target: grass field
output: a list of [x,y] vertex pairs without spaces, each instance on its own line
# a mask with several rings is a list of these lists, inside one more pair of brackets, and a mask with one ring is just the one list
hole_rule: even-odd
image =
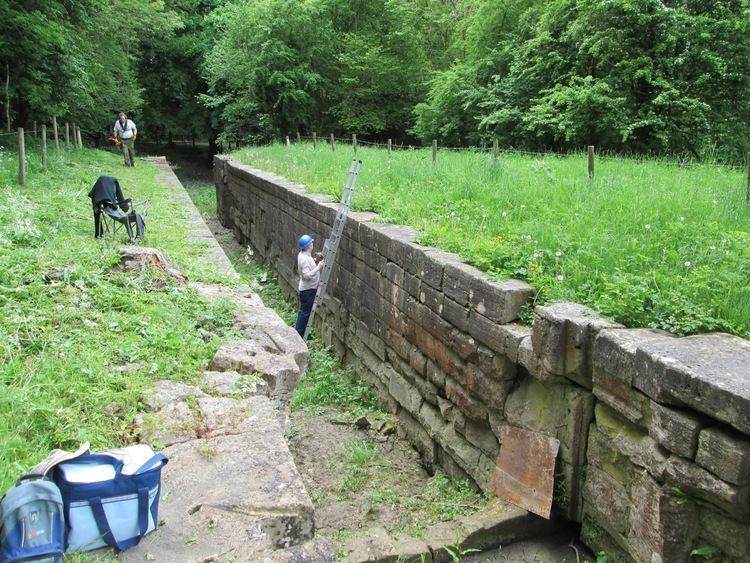
[[[419,230],[421,243],[454,252],[498,280],[510,277],[527,280],[539,290],[537,304],[563,300],[584,303],[629,326],[661,328],[680,335],[720,330],[750,338],[750,206],[745,201],[746,182],[743,171],[704,166],[683,168],[667,162],[598,158],[595,179],[587,180],[585,155],[563,157],[501,154],[497,159],[482,153],[442,151],[434,165],[430,150],[395,150],[390,158],[384,149],[359,147],[356,157],[364,161],[353,202],[354,209],[378,211],[382,221],[410,225]],[[354,156],[351,147],[338,145],[333,152],[328,145],[304,143],[288,147],[281,145],[240,149],[233,156],[255,167],[269,170],[306,185],[310,191],[340,195],[349,160]]]
[[35,154],[30,153],[27,186],[17,187],[17,154],[0,149],[0,492],[55,447],[71,448],[86,440],[96,449],[132,442],[131,426],[144,387],[155,379],[196,380],[224,338],[232,336],[233,306],[228,303],[209,304],[196,296],[194,291],[151,273],[136,275],[112,270],[120,257],[112,241],[94,239],[89,190],[100,173],[118,176],[128,197],[151,199],[146,244],[161,248],[191,280],[224,281],[204,255],[204,246],[191,242],[184,221],[186,211],[156,179],[156,168],[140,163],[136,168],[124,169],[121,157],[101,151],[87,150],[65,153],[61,159],[51,158],[50,169],[44,173]]

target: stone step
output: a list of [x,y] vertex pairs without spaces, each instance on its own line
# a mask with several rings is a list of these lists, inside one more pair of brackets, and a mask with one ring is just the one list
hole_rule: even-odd
[[[289,451],[270,400],[262,396],[239,399],[200,397],[198,402],[209,400],[220,401],[214,405],[242,408],[242,415],[234,420],[233,434],[227,433],[173,444],[164,451],[169,460],[163,471],[160,510],[161,525],[138,546],[122,554],[121,561],[203,561],[216,556],[217,560],[256,561],[259,553],[266,552],[270,561],[284,561],[283,555],[273,551],[303,545],[314,537],[314,509]],[[326,552],[324,542],[310,549]],[[222,416],[217,409],[214,415]]]
[[462,517],[450,522],[444,522],[428,527],[420,539],[408,537],[392,537],[385,529],[377,527],[355,536],[344,547],[346,554],[343,560],[348,563],[379,563],[400,561],[409,562],[449,563],[455,560],[454,555],[476,551],[483,552],[529,538],[537,539],[554,534],[560,529],[556,522],[547,520],[500,500],[496,499],[486,507],[472,515]]

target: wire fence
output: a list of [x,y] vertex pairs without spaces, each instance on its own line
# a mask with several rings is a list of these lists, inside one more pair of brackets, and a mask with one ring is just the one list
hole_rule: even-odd
[[[690,158],[676,159],[644,156],[638,157],[630,157],[616,154],[602,153],[596,153],[594,146],[589,145],[586,150],[588,178],[593,179],[595,174],[595,163],[597,158],[608,161],[635,162],[657,162],[663,165],[678,167],[682,169],[695,168],[711,168],[725,170],[746,171],[746,201],[750,202],[750,151],[746,156],[746,166],[724,163],[712,163],[698,162]],[[364,146],[378,148],[384,148],[389,152],[399,150],[429,150],[430,147],[402,143],[397,144],[388,138],[387,142],[369,141],[358,139],[356,134],[352,134],[351,138],[343,138],[333,135],[320,137],[315,133],[311,136],[304,136],[297,133],[295,137],[285,136],[284,141],[288,146],[295,142],[312,141],[314,148],[319,143],[329,145],[333,151],[337,144],[351,146],[356,154],[357,146]],[[502,155],[519,156],[533,156],[547,158],[563,158],[573,156],[580,156],[580,152],[566,153],[547,151],[543,152],[523,150],[508,148],[500,148],[497,139],[490,145],[486,145],[479,147],[461,147],[439,146],[436,139],[432,141],[432,162],[437,162],[438,152],[445,151],[463,153],[488,154],[498,158]]]
[[84,131],[74,122],[58,122],[57,117],[53,116],[50,122],[39,124],[33,121],[33,126],[30,130],[20,127],[15,131],[0,132],[0,148],[6,148],[18,154],[18,185],[25,185],[30,168],[29,163],[30,157],[34,154],[38,154],[42,171],[47,172],[49,165],[51,152],[55,158],[60,159],[64,151],[78,150],[83,149],[83,143],[82,134],[90,137],[91,131]]

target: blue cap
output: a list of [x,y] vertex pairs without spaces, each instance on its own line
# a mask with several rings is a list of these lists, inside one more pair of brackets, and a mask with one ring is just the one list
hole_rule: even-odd
[[314,240],[311,236],[305,234],[300,237],[298,241],[298,246],[300,250],[304,250],[311,246],[313,244]]

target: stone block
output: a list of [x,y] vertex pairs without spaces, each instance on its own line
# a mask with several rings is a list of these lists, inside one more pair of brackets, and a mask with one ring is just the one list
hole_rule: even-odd
[[421,375],[426,375],[426,371],[427,359],[416,347],[412,347],[409,351],[408,361],[410,365],[415,372]]
[[443,389],[445,388],[446,374],[439,368],[435,362],[431,360],[427,360],[425,368],[425,372],[428,380],[439,388]]
[[698,411],[709,415],[730,425],[746,434],[750,434],[750,380],[748,368],[750,364],[750,342],[738,337],[718,333],[669,340],[648,342],[639,347],[636,359],[637,364],[635,386],[659,403],[669,402],[688,405]]
[[468,332],[474,339],[483,344],[492,350],[502,354],[505,352],[506,344],[507,332],[502,326],[475,312],[472,312],[468,319],[465,332]]
[[651,408],[655,403],[648,396],[637,390],[629,383],[624,381],[617,377],[613,377],[607,372],[594,366],[593,375],[593,393],[597,398],[640,427],[648,427],[651,417]]
[[626,457],[630,463],[649,472],[654,478],[661,478],[666,469],[668,460],[668,452],[658,445],[656,441],[648,435],[647,431],[634,425],[611,408],[600,402],[595,405],[595,425],[597,430],[604,434],[614,450]]
[[[479,449],[491,459],[496,459],[499,452],[499,443],[487,422],[479,422],[468,419],[465,424],[463,433],[468,442]],[[491,464],[493,471],[494,469],[494,464]]]
[[438,315],[441,315],[443,311],[443,307],[444,297],[443,293],[436,290],[425,284],[420,287],[418,298],[419,303],[424,305]]
[[[476,348],[476,354],[470,355],[471,360],[478,365],[480,369],[498,379],[511,381],[515,379],[517,375],[517,365],[505,355],[493,351],[480,344]],[[475,355],[476,360],[472,359]]]
[[542,366],[540,357],[535,353],[531,336],[526,336],[521,342],[518,349],[518,364],[522,366],[530,376],[540,381],[542,381],[555,378],[545,373]]
[[431,465],[437,463],[437,456],[436,445],[429,433],[416,418],[404,409],[399,409],[397,415],[399,418],[399,433],[406,438],[417,450],[426,464]]
[[311,540],[314,532],[314,509],[285,442],[272,405],[266,398],[256,397],[251,431],[240,434],[192,441],[171,446],[164,452],[170,460],[162,472],[160,518],[164,524],[121,557],[128,561],[142,561],[147,557],[159,561],[201,561],[219,552],[232,550],[246,557],[259,551],[290,547]]
[[183,383],[166,380],[160,380],[155,382],[151,388],[144,393],[143,400],[147,410],[152,412],[159,411],[167,405],[182,402],[188,399],[194,399],[207,396],[203,391],[194,386]]
[[462,332],[467,332],[469,321],[469,310],[445,296],[443,303],[442,317]]
[[564,376],[587,388],[592,389],[592,350],[595,337],[602,330],[622,326],[604,317],[587,307],[574,303],[557,303],[549,306],[536,308],[532,337],[534,351],[540,357],[543,370],[552,374]]
[[508,545],[526,539],[532,539],[537,540],[551,534],[556,530],[556,526],[551,522],[498,499],[494,499],[489,505],[473,515],[459,517],[458,524],[468,532],[461,546],[464,549],[473,549],[484,551]]
[[441,343],[436,341],[434,352],[434,359],[439,368],[446,374],[459,381],[462,385],[466,385],[466,381],[464,375],[466,364],[446,346]]
[[402,264],[406,271],[413,276],[416,276],[420,272],[424,258],[425,252],[430,248],[414,243],[406,243],[404,246],[404,259]]
[[418,300],[422,284],[421,279],[415,275],[409,274],[405,274],[404,287],[409,296]]
[[451,263],[446,265],[444,276],[444,290],[450,298],[494,322],[502,324],[510,322],[517,318],[522,309],[534,295],[535,291],[530,285],[523,281],[510,279],[498,282],[489,280],[482,272],[468,265]]
[[649,434],[660,444],[672,452],[689,459],[693,459],[697,450],[699,433],[705,423],[703,418],[690,411],[677,410],[657,403],[651,403],[651,419],[649,425]]
[[407,299],[407,316],[421,327],[428,331],[445,345],[449,345],[453,327],[434,312],[423,304]]
[[709,547],[719,547],[726,555],[739,561],[747,561],[750,550],[750,521],[741,522],[727,517],[708,507],[700,509],[698,538],[694,542],[694,548]]
[[405,273],[403,269],[397,264],[392,262],[388,262],[385,267],[385,277],[395,285],[399,287],[405,287]]
[[571,384],[553,384],[543,383],[531,378],[523,378],[510,393],[505,403],[504,417],[510,425],[516,426],[541,433],[559,440],[561,459],[575,465],[584,464],[588,429],[593,417],[594,403],[593,396],[588,392]]
[[502,411],[507,395],[513,383],[510,379],[501,379],[496,372],[485,372],[473,363],[468,363],[463,366],[461,373],[458,379],[471,394],[480,398],[483,403],[490,408],[497,410]]
[[703,501],[716,507],[735,519],[744,520],[750,519],[750,486],[737,487],[723,481],[707,470],[689,461],[677,456],[671,456],[667,462],[663,475],[666,482],[689,496]]
[[636,561],[623,547],[623,543],[627,547],[627,543],[625,539],[617,539],[611,536],[598,522],[591,514],[585,514],[583,520],[581,530],[581,539],[594,553],[605,552],[607,556],[607,563],[644,563],[640,561]]
[[723,480],[735,485],[747,485],[750,481],[750,442],[747,437],[723,427],[715,426],[701,431],[699,436],[696,463],[700,466],[708,470]]
[[252,340],[230,341],[221,345],[209,365],[209,369],[215,371],[236,371],[243,375],[256,373],[261,375],[267,384],[271,395],[274,399],[283,404],[287,404],[290,400],[297,383],[303,373],[294,357],[287,353],[282,353],[278,349],[264,346],[257,339]]
[[194,414],[186,402],[178,402],[165,405],[160,411],[140,413],[136,417],[134,423],[140,442],[151,444],[167,446],[188,441],[195,438],[198,424]]
[[422,404],[423,400],[421,395],[418,389],[412,385],[403,377],[393,369],[387,366],[383,366],[389,374],[388,391],[393,398],[408,412],[416,416]]
[[626,538],[630,529],[630,506],[629,489],[596,466],[590,465],[587,471],[583,492],[583,512],[593,517],[599,525],[605,528],[611,536],[618,538],[618,543]]
[[628,537],[631,553],[642,561],[686,561],[690,553],[690,540],[696,531],[698,514],[696,505],[677,496],[667,486],[661,486],[647,474],[641,474],[634,482],[631,489],[630,530]]
[[446,264],[453,263],[462,263],[461,258],[455,254],[433,249],[424,251],[424,255],[418,275],[422,282],[437,290],[442,290],[442,284],[444,268]]
[[445,390],[446,398],[453,402],[460,411],[468,417],[474,420],[483,421],[486,417],[486,408],[480,402],[473,398],[454,380],[450,378],[446,378]]
[[594,340],[593,353],[593,368],[603,376],[617,379],[628,384],[632,383],[636,372],[635,363],[636,352],[639,344],[655,340],[662,340],[672,338],[667,332],[649,329],[609,329],[600,331]]

